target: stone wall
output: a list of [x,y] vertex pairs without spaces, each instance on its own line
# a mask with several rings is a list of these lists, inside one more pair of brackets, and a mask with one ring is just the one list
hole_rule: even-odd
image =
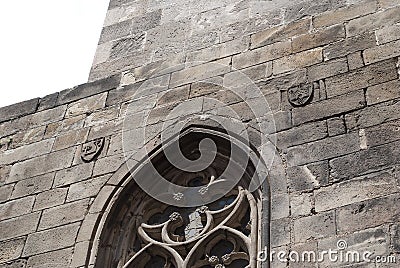
[[[100,40],[89,83],[41,98],[31,100],[0,109],[0,267],[90,267],[94,261],[89,252],[93,245],[94,229],[112,192],[121,187],[127,154],[138,160],[145,156],[134,154],[159,146],[164,123],[173,125],[192,120],[197,124],[206,124],[216,115],[230,117],[225,108],[236,112],[237,118],[230,120],[243,126],[254,146],[260,150],[272,141],[277,156],[271,163],[268,178],[271,190],[270,246],[274,250],[334,250],[339,239],[345,239],[350,249],[374,251],[378,255],[394,255],[400,263],[399,163],[400,159],[400,82],[399,78],[400,34],[400,2],[396,0],[250,1],[154,1],[112,0]],[[97,157],[88,162],[82,160],[82,148],[89,142],[104,137],[104,146]],[[139,138],[127,148],[123,144],[123,129]],[[398,267],[398,264],[363,263],[356,267]],[[301,265],[289,262],[275,264],[271,267],[296,267]],[[331,267],[332,263],[322,263],[317,267]]]

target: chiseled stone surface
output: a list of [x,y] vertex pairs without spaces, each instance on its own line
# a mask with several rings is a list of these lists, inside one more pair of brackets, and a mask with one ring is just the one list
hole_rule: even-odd
[[37,254],[42,253],[48,252],[72,246],[74,244],[80,223],[76,223],[74,224],[66,225],[52,229],[47,230],[38,232],[28,235],[25,247],[23,252],[23,256],[29,256]]
[[[221,122],[233,127],[243,126],[241,137],[248,135],[255,148],[271,163],[268,173],[269,190],[265,187],[262,198],[263,208],[272,208],[269,215],[263,215],[262,232],[270,231],[269,244],[273,250],[322,250],[336,247],[339,239],[345,240],[351,249],[370,250],[376,253],[400,257],[400,215],[399,209],[400,175],[400,2],[396,0],[277,0],[267,1],[233,0],[211,1],[206,0],[184,1],[111,0],[88,82],[47,96],[0,108],[0,268],[52,267],[73,268],[93,267],[87,251],[90,247],[96,248],[98,241],[93,241],[93,228],[98,225],[112,194],[121,188],[131,166],[123,164],[131,157],[133,165],[140,163],[146,153],[159,148],[161,140],[172,133],[171,129],[160,132],[166,122],[178,127],[189,123],[217,128],[219,124],[208,119],[219,114]],[[89,147],[82,146],[99,138],[104,138],[104,147]],[[300,263],[274,263],[271,267],[303,267]],[[96,154],[92,160],[82,159],[83,149]],[[362,263],[351,267],[398,267]],[[260,150],[272,147],[275,157],[271,160],[272,153]],[[332,267],[331,263],[324,261],[318,267]],[[265,144],[261,143],[260,134],[270,140]]]
[[4,241],[0,242],[0,263],[1,263],[16,259],[20,257],[25,243],[25,238],[21,238],[19,239]]

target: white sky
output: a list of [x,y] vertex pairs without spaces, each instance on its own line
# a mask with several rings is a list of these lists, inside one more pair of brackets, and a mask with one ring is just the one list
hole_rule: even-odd
[[90,69],[105,16],[109,0],[14,0],[2,2],[0,11],[0,107],[37,97],[41,97],[86,82]]

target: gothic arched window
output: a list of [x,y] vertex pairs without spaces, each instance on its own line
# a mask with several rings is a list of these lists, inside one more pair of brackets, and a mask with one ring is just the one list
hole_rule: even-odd
[[[114,199],[112,206],[104,221],[98,245],[95,268],[136,268],[141,267],[146,268],[227,267],[260,267],[256,260],[257,254],[261,247],[261,208],[262,189],[250,191],[252,180],[260,180],[255,174],[257,164],[238,140],[218,131],[195,128],[190,128],[164,146],[160,148],[136,166],[127,177],[125,185]],[[215,144],[213,161],[206,168],[193,172],[175,167],[168,155],[169,148],[178,145],[184,157],[195,162],[201,158],[201,142],[205,139],[211,140]],[[154,195],[150,190],[164,186],[162,193]],[[162,176],[167,186],[158,183],[153,177]],[[176,192],[176,188],[168,188],[168,185],[177,185],[185,190]],[[167,199],[171,202],[162,202]]]

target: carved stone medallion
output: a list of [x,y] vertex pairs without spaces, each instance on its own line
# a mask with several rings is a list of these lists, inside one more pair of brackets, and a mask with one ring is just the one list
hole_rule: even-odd
[[302,106],[306,104],[311,100],[313,93],[313,88],[312,83],[308,83],[304,84],[301,84],[297,86],[293,87],[288,90],[288,99],[290,103],[294,106]]
[[89,162],[96,158],[101,152],[104,146],[104,138],[99,138],[92,141],[86,142],[82,147],[81,157],[83,161],[88,162]]

